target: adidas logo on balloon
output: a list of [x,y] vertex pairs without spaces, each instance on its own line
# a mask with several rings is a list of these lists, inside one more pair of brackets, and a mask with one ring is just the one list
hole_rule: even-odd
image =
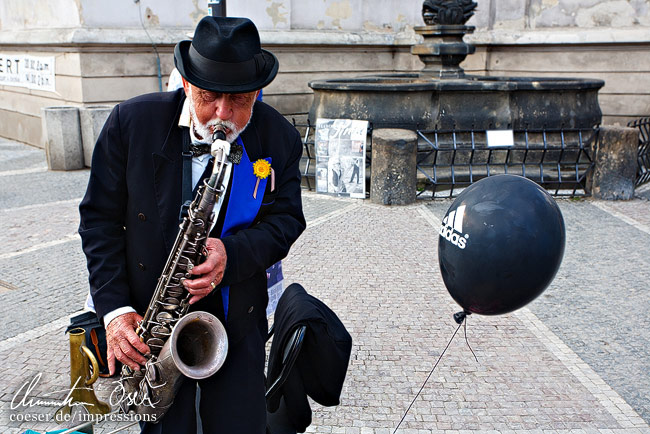
[[456,246],[461,249],[465,249],[469,235],[467,234],[463,234],[463,223],[464,213],[466,206],[462,205],[455,210],[450,212],[442,221],[439,231],[439,235]]

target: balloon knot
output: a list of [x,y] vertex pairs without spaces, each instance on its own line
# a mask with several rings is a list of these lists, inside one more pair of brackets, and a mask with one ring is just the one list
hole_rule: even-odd
[[462,311],[454,314],[453,317],[456,323],[458,324],[462,324],[466,317],[472,313],[467,311]]

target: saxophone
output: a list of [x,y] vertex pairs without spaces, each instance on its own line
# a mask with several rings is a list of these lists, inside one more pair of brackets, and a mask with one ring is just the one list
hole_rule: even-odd
[[141,340],[149,346],[150,351],[143,369],[135,371],[123,364],[119,382],[121,386],[120,408],[125,414],[132,413],[152,416],[146,419],[155,423],[161,419],[172,404],[175,396],[185,376],[195,379],[207,378],[216,372],[224,363],[229,348],[224,326],[215,316],[206,312],[193,312],[188,314],[190,294],[183,286],[183,280],[192,277],[190,270],[196,265],[204,261],[207,256],[205,245],[214,219],[214,206],[224,190],[223,183],[226,161],[230,148],[223,131],[215,130],[211,152],[215,160],[212,174],[199,189],[188,210],[188,216],[184,217],[178,234],[144,317],[136,330]]

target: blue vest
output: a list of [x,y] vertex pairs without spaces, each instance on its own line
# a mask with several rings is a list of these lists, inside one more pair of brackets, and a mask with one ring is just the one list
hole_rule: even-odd
[[[253,165],[248,156],[246,150],[240,137],[237,137],[237,143],[242,146],[243,152],[240,164],[233,164],[233,173],[230,188],[230,195],[226,211],[223,227],[221,234],[221,238],[231,235],[242,229],[245,229],[250,227],[259,211],[267,184],[268,178],[259,179],[256,198],[252,197],[258,180],[253,171]],[[224,309],[224,313],[226,320],[228,315],[229,293],[229,286],[221,287],[221,292]],[[264,158],[270,165],[271,163],[271,158]]]

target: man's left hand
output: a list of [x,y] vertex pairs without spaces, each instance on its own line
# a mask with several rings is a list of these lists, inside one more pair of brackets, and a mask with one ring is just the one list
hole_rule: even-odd
[[227,255],[224,245],[220,239],[214,238],[208,238],[206,242],[206,247],[208,255],[204,262],[194,267],[190,273],[201,277],[184,280],[184,286],[192,295],[189,301],[190,304],[194,304],[214,290],[223,278],[227,260]]

